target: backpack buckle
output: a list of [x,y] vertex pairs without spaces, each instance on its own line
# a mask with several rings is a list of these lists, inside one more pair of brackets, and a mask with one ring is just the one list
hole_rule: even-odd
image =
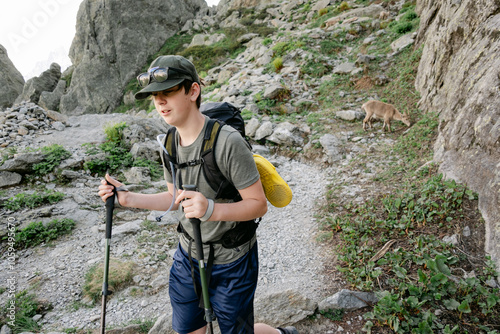
[[204,159],[202,157],[201,159],[197,159],[186,162],[186,165],[189,167],[193,167],[204,163]]

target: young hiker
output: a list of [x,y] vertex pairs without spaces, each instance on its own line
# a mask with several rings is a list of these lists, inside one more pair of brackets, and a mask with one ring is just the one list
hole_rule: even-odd
[[[241,135],[232,127],[224,125],[219,133],[215,148],[217,164],[221,171],[237,190],[242,199],[236,202],[232,199],[214,200],[216,192],[209,186],[199,164],[176,170],[175,181],[166,167],[164,173],[168,188],[167,192],[152,194],[142,194],[127,191],[123,184],[107,175],[99,187],[99,194],[104,202],[111,194],[115,186],[117,191],[117,201],[121,206],[163,211],[167,210],[174,200],[173,208],[178,210],[180,223],[185,232],[181,234],[179,244],[170,273],[169,291],[173,312],[172,326],[177,333],[205,333],[207,324],[192,280],[191,269],[195,270],[194,277],[199,280],[198,266],[190,263],[190,254],[194,260],[199,258],[195,248],[190,245],[190,237],[194,234],[189,218],[199,218],[201,222],[201,232],[205,257],[212,251],[213,259],[209,283],[210,301],[222,333],[258,333],[262,334],[297,333],[296,328],[290,327],[277,329],[265,324],[254,324],[253,303],[258,275],[258,260],[257,243],[255,234],[244,244],[234,248],[225,248],[219,243],[209,244],[218,240],[228,231],[233,230],[237,224],[254,224],[252,220],[263,216],[267,211],[267,203],[258,172],[251,153]],[[153,61],[147,73],[137,77],[143,89],[134,96],[138,99],[152,97],[157,111],[166,123],[177,128],[177,160],[183,162],[199,160],[206,125],[209,119],[200,112],[201,94],[200,80],[193,64],[182,56],[161,56]],[[188,184],[196,185],[198,191],[177,190],[174,194],[174,183],[179,189]]]

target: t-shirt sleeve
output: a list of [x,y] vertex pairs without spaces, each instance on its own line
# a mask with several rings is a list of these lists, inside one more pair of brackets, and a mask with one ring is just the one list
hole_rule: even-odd
[[224,133],[222,130],[221,133],[225,135],[219,137],[216,147],[216,158],[218,162],[218,166],[222,173],[238,190],[244,189],[254,184],[260,177],[260,175],[255,164],[252,153],[245,141],[237,131],[231,129]]

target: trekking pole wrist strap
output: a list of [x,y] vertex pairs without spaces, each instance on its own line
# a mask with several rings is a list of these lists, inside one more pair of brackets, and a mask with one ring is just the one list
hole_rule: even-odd
[[[127,187],[124,185],[122,185],[118,187],[115,187],[115,191],[118,192],[122,191],[123,192],[127,192],[129,191]],[[118,196],[116,193],[114,203],[115,207],[121,207],[123,206],[119,203]]]
[[215,204],[213,200],[211,199],[207,199],[208,203],[208,205],[207,209],[205,213],[200,219],[203,222],[207,221],[212,215],[213,213]]

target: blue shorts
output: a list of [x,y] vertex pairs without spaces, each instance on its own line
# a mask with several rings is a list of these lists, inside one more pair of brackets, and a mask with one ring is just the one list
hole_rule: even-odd
[[[229,264],[213,265],[209,286],[210,301],[219,326],[222,333],[254,333],[254,313],[253,303],[258,275],[258,253],[257,242],[251,250],[241,258]],[[174,262],[170,271],[169,286],[169,293],[173,310],[172,327],[179,334],[189,333],[206,326],[204,309],[199,307],[199,300],[194,288],[191,273],[191,268],[187,252],[179,245],[174,257]],[[201,286],[197,260],[193,258],[195,273],[195,278],[201,294]]]

